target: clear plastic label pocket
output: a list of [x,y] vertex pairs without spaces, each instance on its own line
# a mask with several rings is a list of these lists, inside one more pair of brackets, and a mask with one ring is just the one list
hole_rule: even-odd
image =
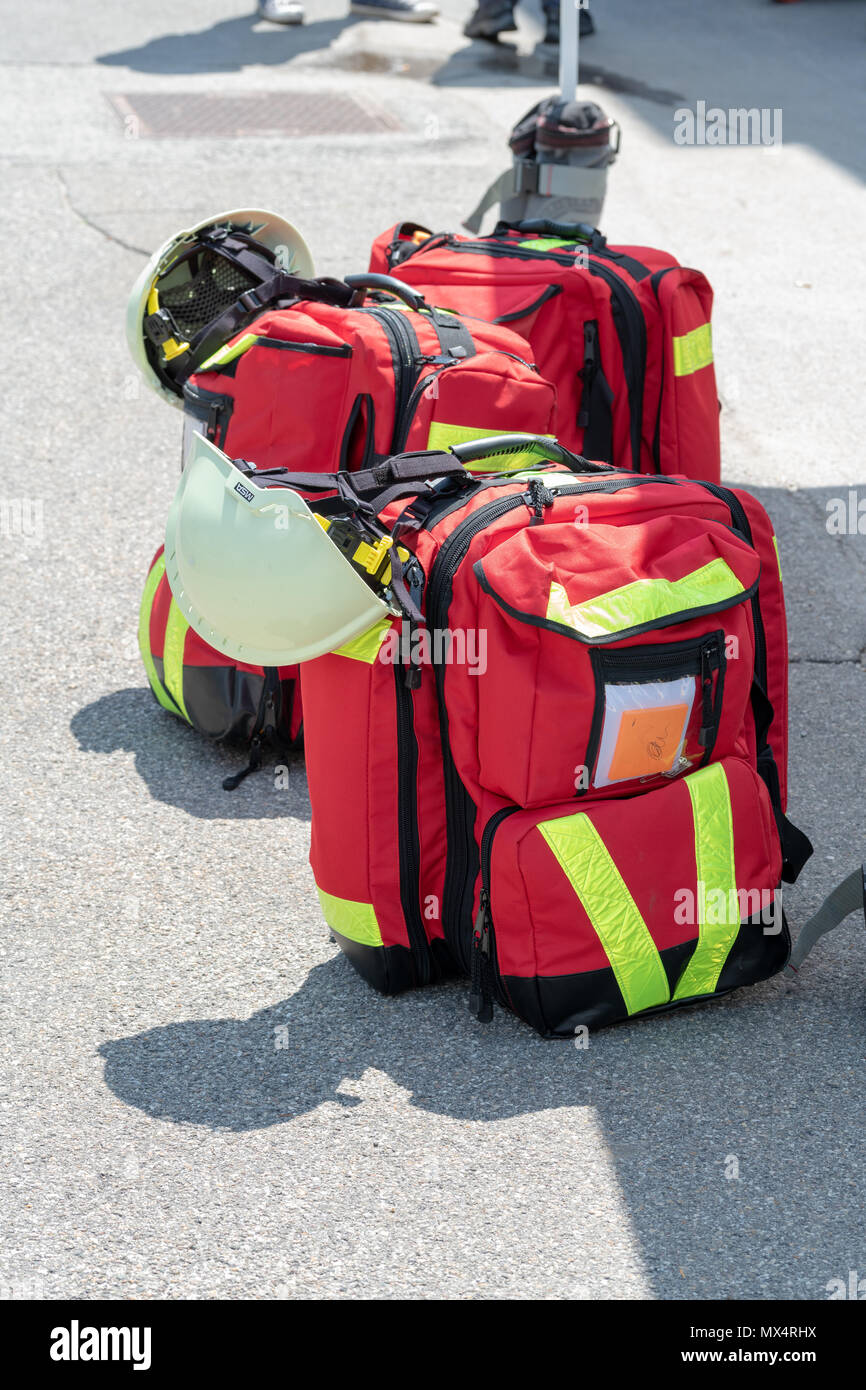
[[675,775],[690,765],[683,757],[683,748],[695,700],[696,684],[693,675],[667,681],[630,684],[609,684],[605,686],[603,723],[593,784],[598,788],[621,782],[666,774]]

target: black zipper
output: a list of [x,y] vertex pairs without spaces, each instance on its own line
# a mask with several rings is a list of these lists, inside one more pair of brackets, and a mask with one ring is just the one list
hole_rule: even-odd
[[[471,968],[464,947],[467,896],[473,891],[478,871],[477,852],[474,836],[475,807],[460,779],[451,753],[444,693],[445,666],[440,662],[434,664],[442,746],[447,829],[447,852],[442,914],[443,926],[452,952],[466,971]],[[511,510],[528,505],[526,493],[517,493],[484,504],[458,525],[442,545],[431,569],[427,601],[428,626],[434,631],[446,629],[454,577],[476,535]],[[555,495],[572,496],[595,491],[615,491],[658,481],[654,476],[617,474],[558,488]]]
[[[665,385],[665,354],[663,351],[658,404],[652,450],[654,464],[657,473],[661,473],[660,454],[660,438],[661,416]],[[650,283],[657,302],[660,308],[658,293],[658,285],[663,277],[676,267],[666,267],[652,274]]]
[[311,355],[319,355],[345,358],[353,356],[353,348],[348,344],[333,345],[284,340],[260,335],[256,335],[256,343],[253,345],[282,350],[300,352]]
[[517,806],[506,806],[497,811],[488,821],[482,835],[480,855],[480,868],[481,882],[478,913],[473,928],[471,964],[470,969],[471,986],[469,1008],[480,1022],[488,1022],[492,1017],[493,998],[502,999],[494,926],[491,905],[491,865],[493,836],[501,823],[521,808]]
[[610,289],[614,322],[621,348],[628,395],[630,416],[630,432],[633,466],[636,471],[640,471],[643,404],[647,346],[647,335],[645,319],[635,294],[614,271],[590,258],[587,263],[590,273],[604,280]]
[[380,322],[391,345],[395,379],[395,409],[390,454],[399,453],[403,419],[422,364],[422,356],[416,335],[408,323],[404,312],[384,306],[376,306],[365,310]]
[[394,664],[397,723],[398,843],[400,898],[418,984],[423,985],[429,982],[433,975],[430,949],[422,918],[419,899],[420,879],[420,843],[417,813],[417,775],[419,751],[414,725],[413,696],[405,681],[403,664]]
[[586,430],[590,422],[590,413],[589,409],[593,383],[600,366],[600,359],[598,339],[598,321],[593,319],[585,321],[583,330],[584,342],[583,365],[578,374],[582,382],[581,400],[576,423],[578,428]]
[[[717,484],[701,480],[694,480],[702,487],[726,503],[734,526],[748,544],[754,549],[754,540],[746,511],[737,497],[730,491]],[[751,599],[755,640],[755,678],[766,696],[767,690],[767,651],[766,634],[759,599],[758,588]]]

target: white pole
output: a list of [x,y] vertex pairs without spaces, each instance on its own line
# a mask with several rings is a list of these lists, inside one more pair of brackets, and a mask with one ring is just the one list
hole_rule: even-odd
[[580,0],[560,0],[560,38],[559,83],[562,99],[566,102],[572,101],[576,98],[578,85],[579,40],[578,11],[580,7]]

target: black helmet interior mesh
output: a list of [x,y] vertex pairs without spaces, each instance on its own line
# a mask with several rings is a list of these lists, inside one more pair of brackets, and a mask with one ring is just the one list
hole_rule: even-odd
[[[204,328],[235,302],[239,296],[251,287],[259,283],[258,279],[211,249],[206,249],[196,258],[198,265],[194,272],[180,283],[160,287],[160,305],[168,309],[177,325],[187,340],[191,340]],[[191,271],[194,261],[186,263]]]

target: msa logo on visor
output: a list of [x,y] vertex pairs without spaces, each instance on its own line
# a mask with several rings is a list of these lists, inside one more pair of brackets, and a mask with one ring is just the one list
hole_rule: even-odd
[[254,494],[251,490],[247,488],[241,483],[237,482],[234,487],[234,491],[240,495],[245,500],[249,503],[254,502]]

